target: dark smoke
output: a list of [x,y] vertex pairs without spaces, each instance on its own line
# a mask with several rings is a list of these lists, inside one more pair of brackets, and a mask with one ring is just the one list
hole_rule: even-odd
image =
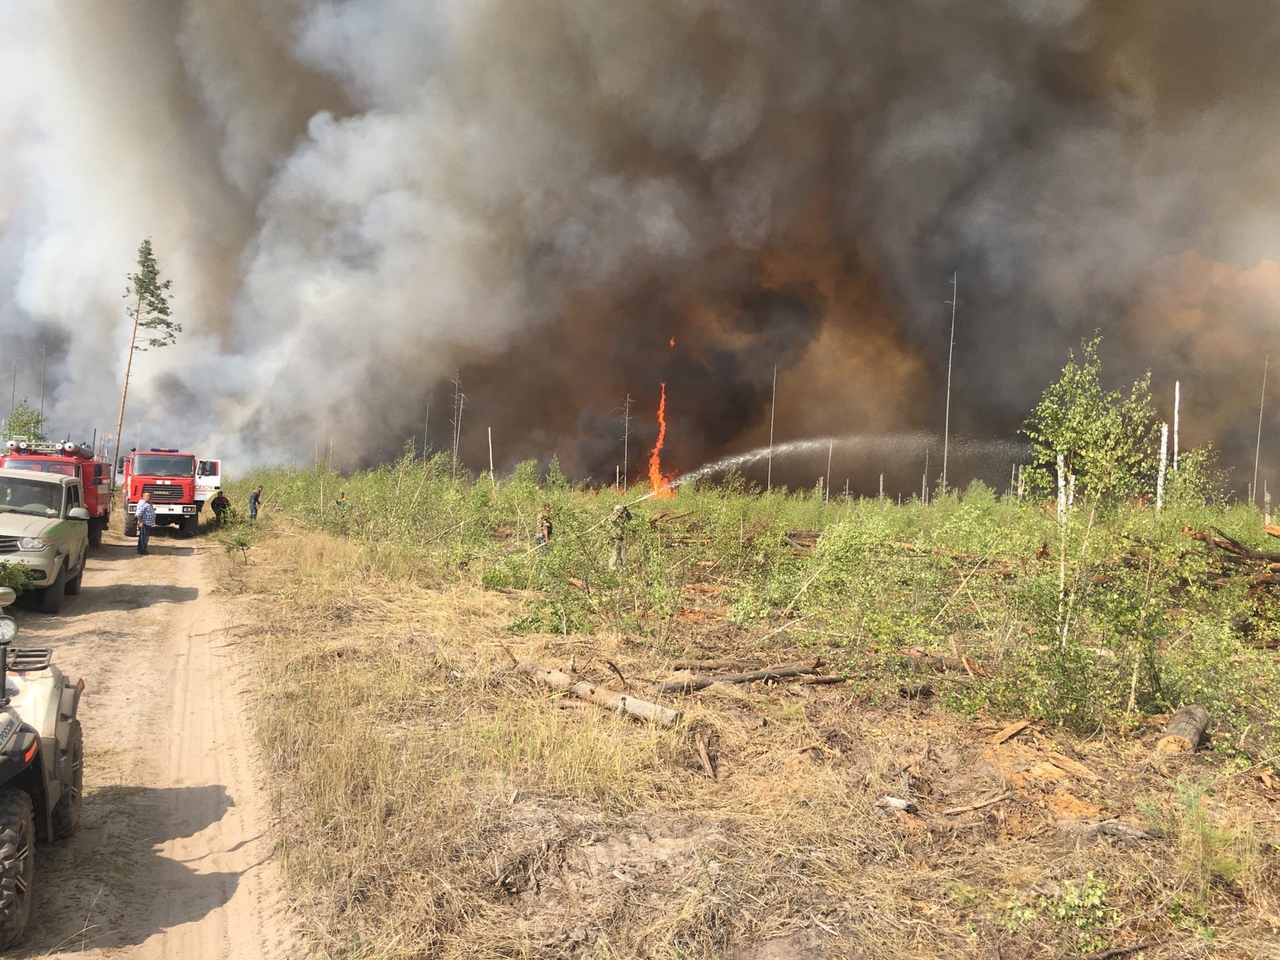
[[[47,323],[67,339],[50,382],[56,429],[109,429],[124,358],[119,294],[139,239],[149,234],[179,293],[183,343],[140,362],[129,417],[144,441],[183,442],[244,460],[304,460],[329,447],[346,467],[394,456],[410,438],[450,448],[453,378],[466,393],[460,452],[472,468],[487,468],[490,427],[499,468],[556,455],[567,474],[612,479],[622,457],[621,405],[632,396],[631,476],[643,473],[661,382],[668,383],[668,465],[675,471],[767,443],[775,366],[778,437],[942,431],[953,270],[958,276],[952,434],[1008,439],[1081,338],[1102,331],[1104,364],[1118,386],[1150,367],[1163,414],[1172,416],[1173,381],[1183,381],[1183,446],[1213,441],[1251,477],[1262,360],[1275,336],[1280,203],[1274,98],[1280,76],[1280,9],[1268,2],[1025,0],[849,0],[662,0],[618,5],[557,0],[146,1],[122,9],[55,3],[0,11],[0,141],[1,331],[10,343]],[[841,465],[865,490],[886,464]],[[784,479],[810,485],[816,469],[808,462]],[[1264,471],[1280,469],[1264,435]]]

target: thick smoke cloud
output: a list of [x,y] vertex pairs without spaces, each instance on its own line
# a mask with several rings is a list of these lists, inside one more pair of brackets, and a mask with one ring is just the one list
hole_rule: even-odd
[[[556,454],[566,472],[611,478],[622,457],[622,405],[631,396],[630,473],[641,473],[661,382],[668,383],[668,463],[678,470],[767,443],[775,367],[778,437],[939,432],[943,421],[952,273],[959,272],[951,429],[970,436],[1009,438],[1080,338],[1101,329],[1104,361],[1119,383],[1151,368],[1165,414],[1171,416],[1173,380],[1183,380],[1183,444],[1217,441],[1232,464],[1251,466],[1262,358],[1275,336],[1280,280],[1280,167],[1275,166],[1280,12],[1272,2],[1025,0],[848,0],[667,0],[614,4],[567,0],[141,0],[127,5],[46,4],[0,6],[0,327],[16,396],[43,394],[55,431],[112,431],[127,334],[120,295],[140,238],[151,235],[186,330],[177,347],[139,355],[124,440],[214,449],[240,463],[306,459],[330,448],[345,467],[395,455],[408,439],[451,447],[453,379],[466,394],[460,452],[472,467],[487,466],[489,427],[500,466]],[[862,481],[893,464],[844,463],[836,471]],[[1263,469],[1280,470],[1278,444]]]

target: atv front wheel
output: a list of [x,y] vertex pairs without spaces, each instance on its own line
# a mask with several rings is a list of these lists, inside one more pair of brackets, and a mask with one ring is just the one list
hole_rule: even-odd
[[74,718],[70,725],[67,745],[62,757],[62,793],[51,813],[52,823],[52,835],[54,839],[64,839],[71,836],[77,827],[80,814],[83,780],[83,738],[81,722]]
[[30,912],[34,864],[34,818],[32,801],[28,794],[18,789],[7,788],[0,790],[0,949],[7,949],[17,944],[23,937]]

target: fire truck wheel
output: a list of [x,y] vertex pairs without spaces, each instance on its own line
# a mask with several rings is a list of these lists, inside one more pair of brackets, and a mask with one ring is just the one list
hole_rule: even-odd
[[0,949],[6,949],[18,943],[23,937],[30,911],[32,882],[34,878],[34,852],[35,832],[32,800],[26,792],[11,788],[0,790]]
[[132,514],[126,514],[124,521],[124,534],[128,537],[134,537],[138,536],[138,524],[136,515]]
[[39,604],[39,611],[44,614],[57,615],[61,610],[68,580],[65,562],[60,568],[54,582],[40,591]]
[[100,517],[90,520],[88,527],[88,540],[89,546],[95,548],[101,546],[103,531],[106,524]]

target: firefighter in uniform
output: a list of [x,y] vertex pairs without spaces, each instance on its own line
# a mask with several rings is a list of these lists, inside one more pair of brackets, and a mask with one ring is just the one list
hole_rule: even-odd
[[215,525],[221,526],[226,518],[226,514],[230,506],[230,501],[223,492],[220,487],[216,492],[216,494],[210,501],[210,506],[213,512]]
[[613,510],[609,523],[610,555],[609,560],[609,569],[614,570],[625,569],[625,542],[627,528],[633,516],[625,505],[616,505]]

